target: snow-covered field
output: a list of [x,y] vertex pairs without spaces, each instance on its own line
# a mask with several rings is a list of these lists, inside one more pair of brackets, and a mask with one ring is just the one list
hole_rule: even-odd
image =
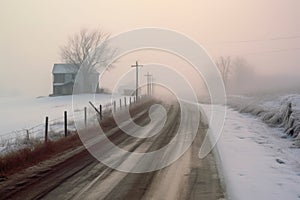
[[[226,120],[222,134],[216,146],[216,150],[220,158],[221,173],[223,174],[229,199],[244,200],[261,199],[265,200],[286,199],[300,199],[300,159],[299,136],[300,110],[300,95],[288,95],[282,97],[260,98],[254,98],[239,96],[234,96],[230,97]],[[43,135],[45,116],[49,116],[50,122],[50,131],[58,132],[63,129],[63,113],[66,109],[69,114],[69,129],[75,128],[71,121],[75,118],[84,119],[84,107],[89,107],[88,115],[92,116],[95,112],[89,105],[87,100],[83,95],[82,109],[76,109],[73,117],[72,100],[72,96],[64,96],[62,97],[47,97],[31,99],[22,99],[0,98],[0,104],[1,108],[0,117],[1,124],[0,129],[0,138],[3,142],[7,138],[16,138],[20,135],[26,134],[26,128],[29,132],[31,137],[35,134],[39,134]],[[96,105],[109,103],[111,95],[99,94],[95,96]],[[210,106],[202,104],[204,111],[209,112]],[[5,144],[0,144],[0,152],[5,149]],[[221,105],[216,107],[221,109]]]
[[[0,98],[0,120],[1,124],[0,129],[0,152],[9,146],[7,145],[17,138],[24,138],[28,132],[30,138],[42,137],[44,133],[45,116],[49,116],[49,132],[56,133],[62,132],[64,128],[63,119],[64,110],[68,112],[68,130],[75,130],[74,118],[84,120],[84,107],[88,107],[88,117],[96,114],[95,112],[91,107],[88,102],[87,96],[81,95],[82,100],[79,104],[80,108],[77,107],[73,113],[72,102],[72,96],[49,97],[33,98]],[[95,94],[95,101],[96,105],[110,103],[111,95],[105,94]]]
[[[298,131],[297,126],[299,118],[298,112],[300,103],[299,99],[299,95],[288,95],[288,96],[264,99],[259,99],[244,97],[235,97],[229,101],[232,108],[227,107],[227,115],[226,120],[222,134],[216,146],[216,150],[220,158],[220,168],[224,178],[229,199],[244,200],[256,199],[263,200],[300,199],[300,148],[296,143],[295,135],[287,136],[287,131],[291,128]],[[288,120],[287,115],[287,106],[290,101],[292,105],[292,111]],[[207,114],[210,109],[210,105],[201,105]],[[294,124],[290,124],[289,120],[294,120]]]

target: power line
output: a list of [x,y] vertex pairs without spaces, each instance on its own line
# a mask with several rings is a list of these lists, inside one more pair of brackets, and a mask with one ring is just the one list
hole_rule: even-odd
[[239,56],[246,56],[257,55],[261,54],[276,53],[282,52],[295,51],[299,51],[300,49],[300,48],[290,48],[288,49],[281,49],[266,51],[260,51],[254,52],[243,54],[239,54]]
[[230,41],[216,42],[210,43],[206,43],[209,44],[225,44],[244,43],[257,42],[274,41],[283,40],[300,39],[300,36],[287,36],[285,37],[276,37],[261,39],[256,39],[246,40]]

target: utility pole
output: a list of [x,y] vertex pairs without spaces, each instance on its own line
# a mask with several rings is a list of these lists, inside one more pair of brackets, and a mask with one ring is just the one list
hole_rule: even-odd
[[149,80],[150,78],[150,95],[153,95],[153,75],[150,75]]
[[151,80],[150,79],[152,75],[148,74],[150,73],[148,71],[146,75],[143,75],[147,77],[147,94],[148,96],[151,95]]
[[138,92],[139,88],[138,83],[138,68],[143,66],[141,65],[140,64],[139,66],[138,61],[136,61],[136,65],[132,65],[131,67],[136,67],[136,100],[138,100]]

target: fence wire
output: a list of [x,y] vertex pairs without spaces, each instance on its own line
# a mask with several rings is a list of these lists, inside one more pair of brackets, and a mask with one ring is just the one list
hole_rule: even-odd
[[[16,130],[6,133],[0,135],[0,154],[7,151],[19,149],[23,148],[33,143],[40,142],[45,139],[45,123],[41,123],[27,129]],[[53,119],[49,119],[48,124],[48,140],[54,141],[60,138],[64,137],[64,117],[63,115],[64,111],[62,111],[62,117],[55,118]],[[124,106],[126,101],[127,106],[135,102],[130,97],[118,99],[102,105],[102,115],[105,116],[109,114],[115,110],[122,109],[122,105],[118,102],[123,102]],[[68,132],[76,132],[76,126],[75,121],[85,120],[85,108],[80,109],[76,109],[72,115],[69,111],[67,118],[68,120],[67,124],[67,128]],[[97,117],[97,114],[94,109],[89,106],[86,110],[87,110],[87,122],[89,119]]]

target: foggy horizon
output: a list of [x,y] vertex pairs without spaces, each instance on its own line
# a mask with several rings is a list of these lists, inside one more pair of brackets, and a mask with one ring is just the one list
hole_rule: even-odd
[[[97,28],[113,36],[129,30],[146,27],[156,27],[174,30],[191,38],[204,47],[210,56],[215,59],[221,56],[240,57],[245,58],[254,75],[251,79],[261,85],[258,87],[272,90],[278,88],[277,83],[284,89],[297,89],[299,74],[300,54],[300,28],[299,24],[300,14],[300,2],[296,0],[280,1],[267,0],[261,1],[248,1],[229,0],[225,2],[215,1],[188,1],[184,2],[178,1],[145,1],[141,2],[136,0],[126,1],[73,1],[69,0],[58,2],[48,0],[44,1],[36,1],[32,0],[21,2],[16,0],[10,1],[1,1],[0,22],[2,26],[0,36],[0,64],[1,68],[0,85],[0,96],[47,96],[52,93],[52,68],[55,63],[62,63],[59,53],[60,47],[68,43],[68,37],[78,33],[83,27],[92,30]],[[121,73],[137,60],[146,64],[151,58],[140,57],[129,56],[130,60],[123,65],[119,64],[109,73]],[[249,82],[244,88],[252,92],[257,86]],[[172,67],[175,62],[165,63]],[[158,55],[152,62],[160,60]],[[263,80],[271,80],[267,85]],[[176,69],[185,67],[177,65]]]

